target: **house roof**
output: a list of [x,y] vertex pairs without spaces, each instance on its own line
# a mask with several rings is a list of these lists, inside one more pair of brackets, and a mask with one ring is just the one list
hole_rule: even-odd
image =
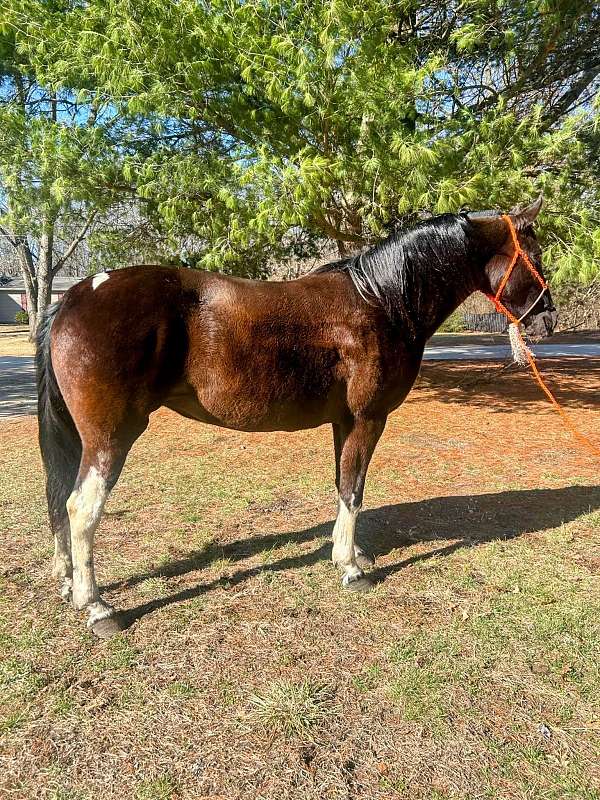
[[[72,286],[84,279],[84,277],[59,277],[54,278],[52,288],[53,293],[66,291]],[[1,275],[0,277],[0,291],[21,292],[25,292],[25,285],[22,278],[12,278],[5,282],[1,282]]]

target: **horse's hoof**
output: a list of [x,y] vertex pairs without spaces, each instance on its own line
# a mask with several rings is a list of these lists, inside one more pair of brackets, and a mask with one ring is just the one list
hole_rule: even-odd
[[346,591],[358,593],[362,593],[370,591],[374,586],[373,582],[364,576],[362,576],[350,581],[342,580],[342,586]]
[[64,579],[59,589],[59,593],[64,602],[69,603],[72,601],[72,580],[68,579]]
[[97,621],[92,624],[90,628],[91,632],[100,639],[108,639],[120,633],[124,629],[120,622],[117,614]]
[[357,566],[362,569],[367,569],[373,567],[375,564],[375,558],[371,554],[361,551],[356,553],[355,558]]

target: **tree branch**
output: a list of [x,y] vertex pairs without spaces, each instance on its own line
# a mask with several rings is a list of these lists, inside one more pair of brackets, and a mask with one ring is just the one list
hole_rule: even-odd
[[600,74],[600,64],[585,71],[567,92],[566,91],[545,117],[546,124],[552,124],[569,111],[571,107],[585,90]]
[[27,241],[27,237],[22,235],[11,235],[8,229],[0,225],[0,232],[15,250],[19,257],[24,275],[27,274],[32,281],[35,277],[35,271],[34,258],[29,245]]
[[71,242],[61,257],[57,260],[52,269],[52,276],[54,277],[70,257],[81,242],[85,237],[91,225],[97,214],[97,210],[95,208],[87,217],[84,224],[77,235]]
[[320,229],[328,236],[337,241],[352,242],[364,245],[368,242],[366,238],[360,235],[342,231],[327,221],[323,215],[319,215],[315,218],[315,222]]
[[3,226],[0,225],[0,232],[16,250],[18,246],[17,240],[11,236],[10,232]]

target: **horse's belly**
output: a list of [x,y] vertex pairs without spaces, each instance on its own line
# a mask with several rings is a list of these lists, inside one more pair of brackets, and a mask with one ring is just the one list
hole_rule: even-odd
[[187,417],[210,424],[246,432],[291,431],[317,427],[336,416],[331,404],[326,397],[313,403],[306,399],[297,398],[275,399],[266,397],[255,387],[248,387],[248,391],[229,393],[204,387],[196,390],[190,384],[175,388],[163,402],[164,405]]

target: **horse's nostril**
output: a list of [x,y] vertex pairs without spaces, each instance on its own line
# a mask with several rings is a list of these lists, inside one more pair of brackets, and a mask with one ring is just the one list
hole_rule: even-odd
[[558,315],[556,311],[551,311],[545,310],[534,316],[526,327],[526,333],[534,338],[543,338],[551,336],[556,326],[558,319]]

